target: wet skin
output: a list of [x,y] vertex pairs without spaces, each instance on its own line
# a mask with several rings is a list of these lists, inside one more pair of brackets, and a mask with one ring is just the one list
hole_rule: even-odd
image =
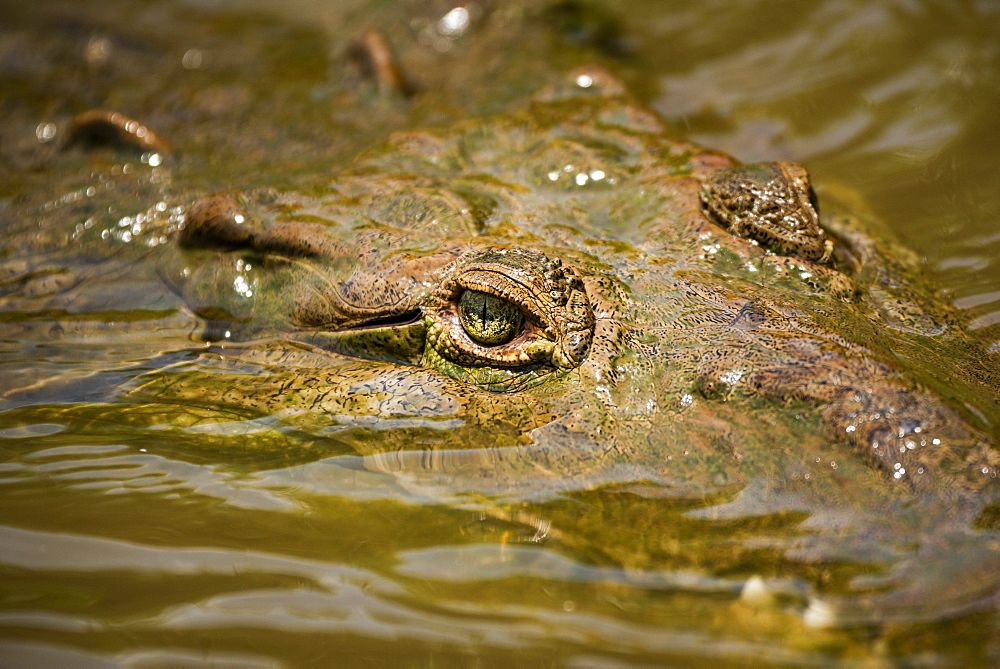
[[[642,466],[648,476],[679,484],[741,483],[749,479],[755,455],[772,448],[804,451],[833,444],[900,490],[950,495],[993,489],[1000,460],[985,421],[940,394],[950,384],[997,407],[995,357],[966,335],[952,313],[923,286],[903,253],[873,240],[850,218],[819,217],[807,172],[796,163],[739,164],[734,158],[668,137],[660,119],[631,101],[618,82],[601,70],[584,69],[538,94],[528,108],[503,117],[474,120],[447,130],[403,133],[358,158],[350,169],[302,192],[259,190],[208,196],[190,205],[175,242],[158,260],[161,275],[207,325],[205,338],[226,342],[225,354],[269,369],[248,385],[196,375],[154,380],[137,390],[142,396],[214,400],[269,414],[306,408],[335,422],[362,418],[459,419],[465,427],[455,444],[488,435],[486,445],[529,447],[532,455],[491,475],[514,485],[524,471],[571,479],[602,468]],[[953,349],[966,352],[961,363],[947,362]],[[672,457],[682,452],[697,465],[681,465]]]

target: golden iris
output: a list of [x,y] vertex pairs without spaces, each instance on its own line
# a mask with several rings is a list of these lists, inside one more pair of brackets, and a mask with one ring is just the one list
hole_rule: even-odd
[[481,291],[465,290],[461,295],[458,306],[458,312],[464,330],[472,340],[486,346],[496,346],[508,343],[520,332],[523,324],[523,313],[519,307],[507,300]]

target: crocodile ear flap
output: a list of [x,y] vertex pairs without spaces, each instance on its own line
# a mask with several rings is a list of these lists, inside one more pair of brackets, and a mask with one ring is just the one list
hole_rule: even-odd
[[201,199],[187,211],[184,227],[178,238],[178,242],[182,247],[234,251],[252,247],[255,236],[251,226],[247,224],[247,216],[232,195],[215,195]]
[[626,97],[626,87],[613,75],[601,67],[591,65],[573,69],[559,82],[553,85],[547,86],[536,93],[533,98],[534,102],[547,103],[579,99],[610,98]]
[[209,196],[198,201],[187,211],[184,227],[178,236],[178,244],[185,249],[228,251],[244,251],[263,256],[309,257],[342,253],[340,243],[324,237],[324,225],[300,222],[274,222],[275,207],[261,208],[261,199],[267,200],[267,194],[248,193],[240,195],[225,194]]

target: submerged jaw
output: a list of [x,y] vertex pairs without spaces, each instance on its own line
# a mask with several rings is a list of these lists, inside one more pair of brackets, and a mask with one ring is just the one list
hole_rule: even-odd
[[316,330],[303,337],[308,343],[318,346],[325,350],[356,358],[384,361],[416,366],[421,364],[427,335],[427,325],[421,311],[417,310],[389,322],[384,319],[377,319],[367,324],[340,330]]

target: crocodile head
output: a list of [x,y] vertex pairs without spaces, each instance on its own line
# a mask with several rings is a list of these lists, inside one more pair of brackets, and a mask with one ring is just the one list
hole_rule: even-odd
[[996,457],[989,438],[914,378],[923,362],[915,352],[904,367],[882,314],[889,303],[906,303],[935,325],[906,351],[918,351],[934,338],[966,341],[956,326],[944,335],[906,275],[849,222],[826,219],[822,230],[806,172],[796,164],[741,165],[725,155],[671,139],[656,116],[629,101],[619,84],[601,70],[587,69],[538,94],[529,109],[444,130],[402,133],[358,158],[349,170],[296,192],[253,191],[209,196],[191,205],[174,249],[162,262],[161,273],[206,324],[204,339],[215,343],[212,375],[204,370],[164,375],[144,390],[193,401],[204,397],[286,419],[320,433],[360,424],[384,430],[377,450],[405,455],[435,434],[433,447],[503,486],[518,485],[538,474],[579,485],[624,474],[704,487],[736,485],[776,466],[789,477],[804,475],[829,444],[870,468],[876,487],[887,481],[926,490],[979,488],[995,479]]

